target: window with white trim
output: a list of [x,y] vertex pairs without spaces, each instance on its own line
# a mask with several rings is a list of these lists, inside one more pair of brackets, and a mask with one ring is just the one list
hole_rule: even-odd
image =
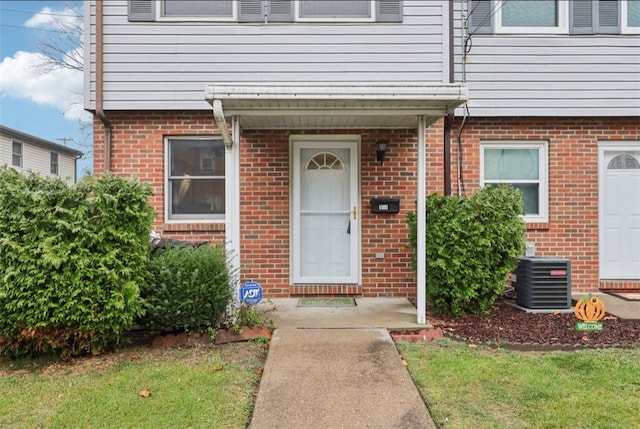
[[245,23],[272,23],[301,21],[336,22],[346,21],[359,22],[402,22],[402,0],[220,0],[212,1],[190,0],[128,0],[128,20],[134,22],[171,21],[229,21]]
[[166,17],[199,17],[222,18],[234,18],[234,2],[230,0],[203,1],[201,0],[162,0],[161,5],[161,16]]
[[168,137],[166,141],[166,169],[167,173],[166,184],[166,216],[168,221],[224,221],[225,215],[225,148],[222,140],[215,138],[189,137]]
[[50,174],[54,175],[58,175],[59,173],[59,156],[58,152],[51,151],[50,154]]
[[513,33],[567,33],[566,10],[566,2],[555,0],[506,0],[496,5],[496,32]]
[[22,168],[23,164],[23,143],[19,141],[13,140],[12,143],[12,165],[16,167]]
[[362,19],[367,20],[373,18],[374,2],[371,0],[348,0],[350,1],[338,0],[310,1],[301,0],[296,1],[298,13],[297,15],[301,20],[324,19],[322,20],[331,19],[339,20],[342,19]]
[[619,34],[640,32],[640,0],[467,0],[467,27],[470,34],[546,34]]
[[622,12],[621,10],[622,17],[627,17],[622,19],[622,33],[640,34],[640,0],[628,0],[622,2]]
[[496,186],[502,184],[509,184],[521,191],[523,200],[523,219],[528,222],[548,222],[548,178],[547,169],[548,159],[546,142],[530,142],[481,142],[481,155],[480,182],[481,186]]

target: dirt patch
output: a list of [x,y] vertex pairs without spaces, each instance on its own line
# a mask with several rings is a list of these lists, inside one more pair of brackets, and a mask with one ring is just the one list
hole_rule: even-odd
[[473,343],[507,345],[533,346],[596,347],[627,346],[636,344],[640,345],[640,320],[623,320],[609,314],[603,319],[605,329],[601,332],[578,332],[575,328],[576,319],[573,313],[528,313],[512,306],[501,300],[496,303],[496,309],[488,315],[483,316],[475,315],[469,315],[465,317],[453,317],[436,315],[432,313],[428,313],[428,320],[436,328],[441,329],[447,336]]

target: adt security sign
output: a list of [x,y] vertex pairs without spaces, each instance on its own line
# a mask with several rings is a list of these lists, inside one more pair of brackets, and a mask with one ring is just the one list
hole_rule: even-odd
[[254,282],[246,282],[240,289],[240,300],[242,303],[249,304],[254,306],[258,304],[262,300],[263,294],[262,287],[258,283]]

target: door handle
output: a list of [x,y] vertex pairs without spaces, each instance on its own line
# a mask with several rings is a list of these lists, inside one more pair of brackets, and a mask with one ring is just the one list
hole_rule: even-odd
[[356,220],[357,216],[357,207],[355,206],[353,206],[353,211],[352,209],[353,215],[353,219]]

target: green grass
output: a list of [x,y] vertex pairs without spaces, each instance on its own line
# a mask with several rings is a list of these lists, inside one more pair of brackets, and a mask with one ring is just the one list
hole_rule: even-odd
[[408,369],[438,426],[444,428],[613,428],[640,428],[640,348],[624,349],[587,350],[569,352],[521,352],[470,346],[448,340],[412,344],[401,342],[398,347],[408,365]]
[[[69,363],[16,362],[0,361],[0,427],[9,428],[246,428],[253,406],[252,397],[259,381],[258,371],[262,369],[266,346],[256,343],[240,343],[222,347],[161,350],[133,349],[106,356],[75,360]],[[147,389],[152,396],[146,397],[138,395],[142,389]]]

